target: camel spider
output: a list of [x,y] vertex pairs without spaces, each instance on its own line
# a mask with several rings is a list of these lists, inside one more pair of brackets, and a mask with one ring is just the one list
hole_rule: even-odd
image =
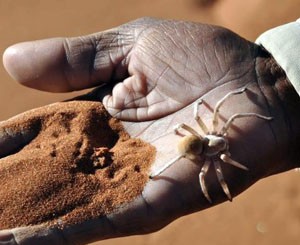
[[[273,118],[254,113],[238,113],[231,116],[225,123],[219,132],[216,131],[219,121],[219,112],[220,108],[228,98],[234,95],[240,94],[246,91],[248,85],[235,91],[233,91],[225,95],[222,99],[218,101],[213,111],[212,126],[212,131],[210,132],[205,124],[199,116],[199,106],[203,101],[200,99],[194,103],[194,118],[202,130],[205,134],[204,136],[200,135],[195,129],[183,123],[178,125],[174,129],[174,133],[183,137],[178,144],[178,149],[179,155],[167,163],[160,169],[149,176],[152,179],[159,175],[181,158],[186,158],[193,161],[200,160],[204,162],[199,175],[199,180],[201,189],[204,195],[211,204],[213,200],[209,196],[205,182],[205,177],[211,164],[213,164],[216,172],[217,178],[224,192],[229,200],[232,201],[232,197],[223,175],[220,162],[224,162],[246,171],[249,169],[240,163],[230,158],[229,146],[227,138],[227,132],[234,121],[239,118],[251,117],[255,117],[266,120],[272,120]],[[184,135],[178,132],[180,128],[191,134],[189,135]]]

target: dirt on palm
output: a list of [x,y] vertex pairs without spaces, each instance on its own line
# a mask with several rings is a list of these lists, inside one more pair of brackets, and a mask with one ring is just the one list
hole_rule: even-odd
[[130,138],[123,128],[120,122],[110,116],[101,104],[96,102],[58,102],[49,106],[31,111],[6,122],[3,126],[8,130],[14,131],[19,129],[39,132],[31,142],[18,152],[0,160],[0,176],[1,182],[0,197],[0,229],[11,228],[42,223],[65,225],[79,223],[105,214],[140,195],[148,178],[148,169],[154,159],[155,153],[154,147],[138,139]]

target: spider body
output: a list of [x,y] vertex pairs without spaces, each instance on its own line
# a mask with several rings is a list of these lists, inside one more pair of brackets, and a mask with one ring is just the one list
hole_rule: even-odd
[[216,155],[220,154],[228,149],[228,140],[225,138],[221,136],[211,134],[207,134],[209,135],[206,135],[202,138],[195,135],[191,135],[185,136],[179,141],[178,146],[178,152],[187,159],[194,160],[201,158],[201,156],[208,157],[216,156]]
[[228,141],[226,137],[216,135],[208,134],[210,135],[206,135],[203,140],[205,142],[204,153],[203,151],[204,156],[209,157],[215,156],[222,153],[223,152],[228,150]]
[[[246,91],[246,85],[245,87],[229,93],[223,97],[220,101],[218,101],[214,109],[212,121],[212,131],[209,131],[205,124],[201,119],[198,112],[199,106],[202,102],[202,99],[194,103],[194,118],[201,129],[205,133],[202,135],[195,129],[183,123],[178,125],[174,128],[174,132],[182,137],[178,143],[178,151],[179,155],[170,161],[157,171],[151,174],[149,178],[154,178],[159,175],[181,158],[186,158],[197,163],[203,163],[199,176],[199,181],[201,189],[204,195],[211,204],[213,202],[208,193],[205,182],[205,177],[211,165],[213,163],[218,181],[227,197],[231,202],[232,197],[223,175],[220,162],[223,162],[246,171],[249,169],[242,164],[234,160],[230,157],[229,144],[227,137],[228,130],[234,121],[239,118],[254,117],[265,120],[272,120],[273,118],[254,113],[238,113],[233,115],[227,120],[222,128],[218,132],[217,129],[219,120],[219,110],[223,103],[230,97],[237,94],[240,94]],[[182,134],[179,130],[185,130],[189,135]]]

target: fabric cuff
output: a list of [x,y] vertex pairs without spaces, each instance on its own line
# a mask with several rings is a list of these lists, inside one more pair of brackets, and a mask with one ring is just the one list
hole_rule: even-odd
[[300,96],[300,18],[295,22],[289,23],[269,30],[260,35],[255,42],[260,45],[261,45],[270,53],[285,72],[289,80],[296,90]]

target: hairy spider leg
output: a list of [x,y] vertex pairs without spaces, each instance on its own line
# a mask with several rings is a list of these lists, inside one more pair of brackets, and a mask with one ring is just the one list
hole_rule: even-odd
[[224,178],[221,167],[220,162],[218,160],[216,161],[213,159],[212,159],[216,172],[217,177],[220,184],[224,192],[229,200],[230,201],[232,201],[232,197],[230,193],[229,189],[224,179]]
[[226,154],[222,154],[221,153],[220,158],[223,162],[227,163],[236,167],[244,170],[246,171],[250,170],[247,167],[234,160],[229,157],[230,156]]
[[183,129],[192,134],[193,135],[195,135],[202,139],[203,137],[195,130],[191,127],[183,123],[181,123],[174,127],[174,130],[175,134],[182,135],[179,133],[179,129]]
[[200,117],[199,114],[199,105],[200,105],[204,102],[202,101],[204,100],[200,99],[194,103],[194,117],[195,121],[196,121],[201,129],[204,133],[204,134],[208,134],[209,132],[208,128],[207,127]]
[[240,118],[251,117],[255,117],[266,120],[272,120],[273,118],[274,117],[269,117],[265,116],[255,113],[239,113],[232,115],[227,121],[223,127],[220,132],[220,134],[224,136],[226,135],[229,128],[236,119]]
[[239,89],[235,91],[230,92],[224,96],[221,100],[218,101],[214,109],[212,123],[213,128],[213,132],[216,132],[216,128],[218,127],[219,119],[219,112],[220,108],[224,103],[227,99],[234,95],[240,94],[246,91],[247,87],[246,87],[248,84],[242,88]]
[[212,203],[212,201],[208,193],[207,188],[205,182],[205,177],[208,171],[211,164],[211,161],[208,160],[207,159],[201,169],[199,176],[199,180],[201,189],[206,199],[211,203]]

